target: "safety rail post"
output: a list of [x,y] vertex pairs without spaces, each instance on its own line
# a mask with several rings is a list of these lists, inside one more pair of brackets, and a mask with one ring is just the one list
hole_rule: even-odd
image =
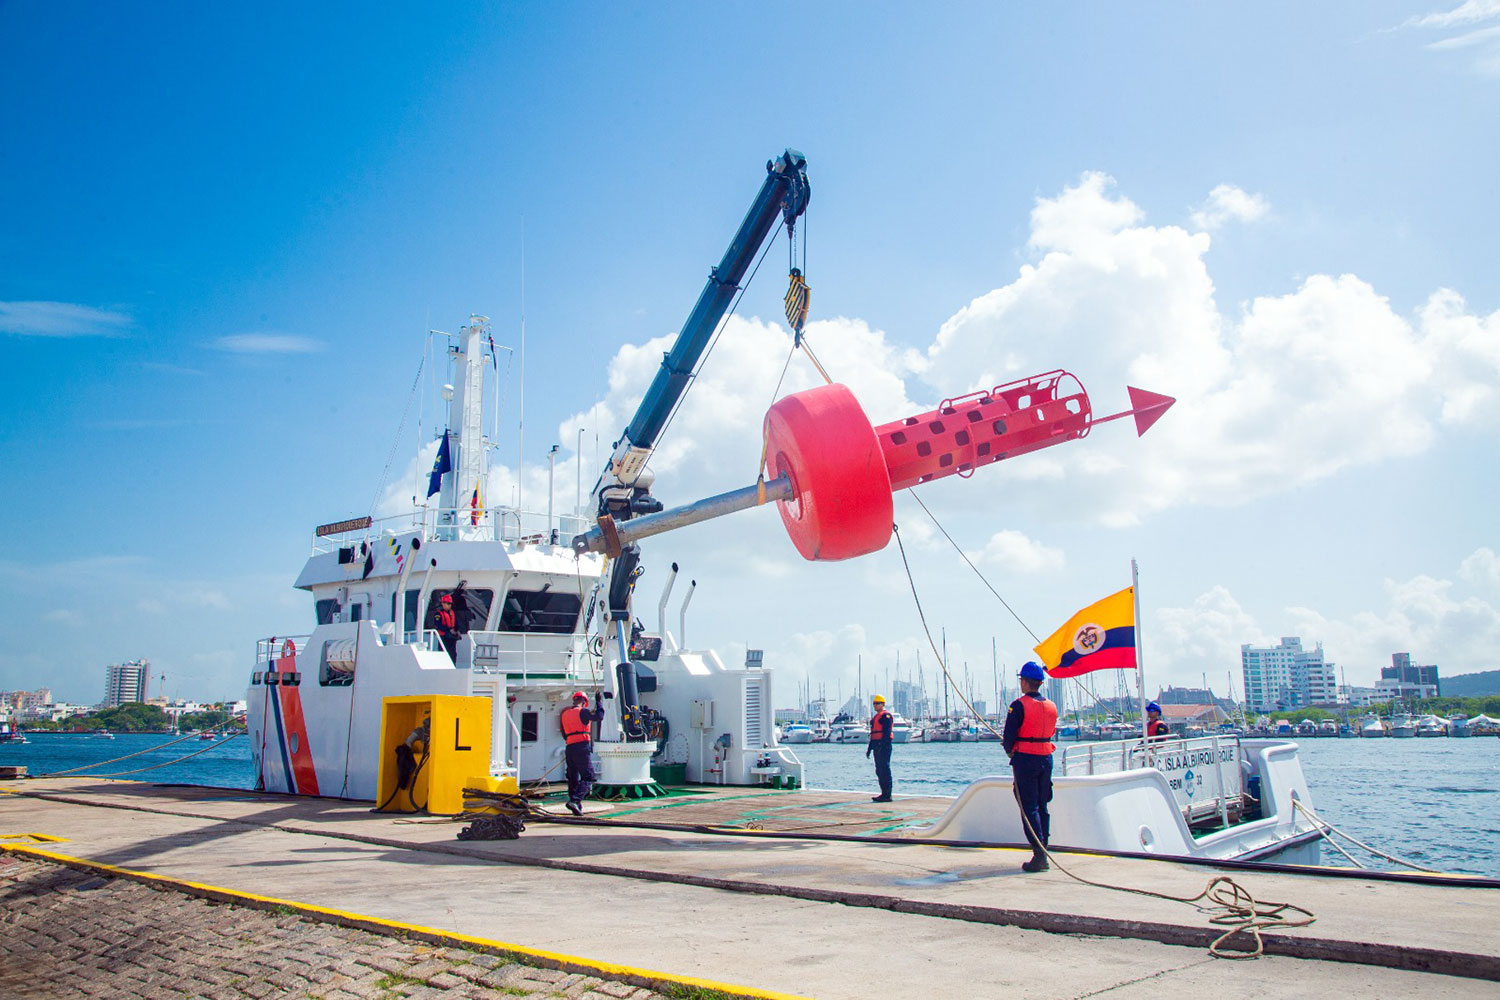
[[1219,744],[1220,737],[1216,734],[1212,738],[1212,751],[1214,755],[1218,788],[1218,799],[1219,811],[1222,825],[1227,828],[1229,824],[1227,806],[1227,789],[1225,783]]

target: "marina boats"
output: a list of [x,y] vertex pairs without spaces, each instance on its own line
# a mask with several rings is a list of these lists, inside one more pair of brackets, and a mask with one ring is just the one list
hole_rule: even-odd
[[1417,720],[1410,715],[1402,714],[1392,718],[1390,726],[1390,736],[1394,738],[1414,738],[1417,734]]
[[1388,734],[1384,722],[1376,716],[1371,715],[1362,720],[1358,735],[1363,738],[1385,738]]
[[0,745],[19,745],[28,743],[24,733],[20,732],[6,717],[0,717]]
[[1339,736],[1339,726],[1334,720],[1322,720],[1317,724],[1315,735],[1321,738],[1335,738]]
[[830,723],[825,714],[821,713],[811,721],[810,726],[812,737],[812,742],[821,743],[830,741],[832,732]]
[[[372,801],[390,785],[390,804],[404,781],[413,810],[434,785],[428,756],[482,748],[488,730],[488,759],[460,777],[465,786],[508,792],[558,779],[565,751],[559,717],[575,690],[607,706],[593,745],[602,793],[618,798],[653,794],[655,770],[679,784],[804,788],[803,763],[775,738],[771,668],[748,657],[744,666],[726,664],[712,649],[685,644],[686,599],[675,637],[665,623],[677,568],[665,577],[655,635],[640,627],[631,600],[641,561],[640,539],[759,503],[776,502],[795,545],[807,558],[845,558],[877,550],[889,540],[890,510],[877,509],[862,531],[811,540],[785,447],[772,443],[766,481],[669,511],[652,495],[648,458],[742,280],[780,215],[789,228],[807,205],[806,160],[791,150],[769,163],[763,187],[587,498],[588,518],[482,502],[488,472],[482,400],[494,353],[486,318],[474,315],[456,336],[431,333],[449,363],[446,426],[438,437],[427,502],[399,515],[357,517],[320,525],[294,586],[305,593],[311,626],[260,639],[249,675],[249,739],[258,790]],[[1316,860],[1318,832],[1293,802],[1312,803],[1293,742],[1213,737],[1146,742],[1127,728],[1117,741],[1061,747],[1054,778],[1053,842],[1059,846],[1202,858]],[[948,401],[977,419],[965,422],[1000,441],[992,461],[1081,437],[1094,421],[1087,394],[1062,370]],[[1008,775],[971,782],[933,826],[910,831],[934,839],[1016,844],[1025,842]],[[974,469],[972,464],[918,449],[911,436],[939,434],[936,414],[888,425],[889,462],[904,463],[879,489]],[[768,434],[813,399],[851,421],[848,390],[833,384],[782,398],[767,417]],[[1143,433],[1172,400],[1130,388],[1138,432]],[[928,737],[939,742],[960,740],[960,726],[943,719]],[[440,699],[451,694],[476,715],[439,716]],[[863,743],[869,731],[847,722],[838,737]],[[1002,420],[1028,408],[1036,420]],[[848,462],[870,467],[864,451]]]

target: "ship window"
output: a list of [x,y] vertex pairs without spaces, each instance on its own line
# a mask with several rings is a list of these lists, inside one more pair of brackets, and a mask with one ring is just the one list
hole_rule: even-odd
[[[476,630],[482,631],[487,620],[494,593],[491,589],[479,589],[464,587],[463,598],[454,605],[456,631],[461,635]],[[454,592],[447,589],[435,589],[430,593],[425,628],[436,628],[436,618],[443,596]],[[415,605],[415,598],[409,598],[408,607]]]
[[315,607],[317,624],[322,625],[327,625],[332,623],[339,606],[337,599],[324,599],[316,601]]
[[538,713],[534,711],[522,712],[520,730],[521,728],[520,738],[521,742],[536,742],[538,738]]
[[499,627],[499,631],[529,633],[572,634],[575,630],[582,607],[582,600],[578,594],[551,590],[546,587],[539,591],[510,590],[505,595]]

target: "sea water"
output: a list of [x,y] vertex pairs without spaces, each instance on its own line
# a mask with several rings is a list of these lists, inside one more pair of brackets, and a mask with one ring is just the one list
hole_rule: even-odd
[[[1297,742],[1314,809],[1328,821],[1374,847],[1433,869],[1500,877],[1500,739],[1477,737],[1465,739],[1305,739]],[[109,775],[152,782],[250,788],[255,784],[248,736],[208,742],[160,735],[121,734],[112,739],[72,734],[29,733],[27,745],[0,745],[0,764],[23,764],[33,776],[79,767],[145,751],[128,759],[78,772],[78,776]],[[1009,773],[1006,758],[997,742],[901,745],[894,746],[892,762],[896,794],[954,796],[978,776]],[[790,748],[805,764],[810,788],[878,791],[872,762],[865,758],[862,744],[809,744]],[[1345,863],[1334,851],[1323,850],[1325,864]],[[1352,851],[1372,867],[1395,867]]]

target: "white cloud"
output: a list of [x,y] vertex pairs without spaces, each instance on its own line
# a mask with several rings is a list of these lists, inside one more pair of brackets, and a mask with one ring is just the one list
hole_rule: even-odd
[[1225,587],[1217,585],[1195,599],[1191,606],[1182,608],[1160,608],[1154,614],[1151,628],[1142,630],[1143,653],[1153,676],[1157,670],[1178,682],[1195,682],[1198,674],[1210,673],[1211,686],[1217,688],[1214,675],[1222,675],[1227,668],[1233,672],[1236,684],[1240,683],[1240,647],[1242,643],[1261,644],[1268,638],[1263,630]]
[[238,354],[299,354],[314,353],[324,349],[322,342],[309,338],[299,336],[267,333],[248,333],[220,337],[214,344],[218,349]]
[[1492,588],[1500,587],[1500,560],[1495,551],[1487,547],[1480,547],[1460,564],[1460,577],[1471,584]]
[[1500,17],[1500,0],[1465,0],[1459,6],[1450,10],[1415,16],[1407,20],[1403,26],[1408,27],[1434,27],[1445,28],[1476,23],[1496,17]]
[[1111,193],[1109,178],[1090,173],[1055,199],[1039,199],[1031,245],[1049,249],[1038,263],[1023,266],[1014,281],[975,299],[944,323],[918,374],[948,395],[1064,365],[1090,386],[1095,414],[1108,413],[1124,402],[1123,382],[1175,396],[1178,404],[1137,444],[1112,427],[1100,429],[1085,442],[1014,460],[1002,474],[1036,480],[1065,477],[1070,490],[1028,489],[1050,507],[1125,526],[1154,511],[1186,503],[1235,504],[1323,479],[1343,469],[1421,452],[1432,444],[1440,424],[1486,425],[1500,388],[1500,315],[1474,316],[1455,293],[1440,289],[1419,311],[1414,325],[1366,282],[1353,275],[1313,275],[1289,293],[1256,297],[1233,319],[1221,315],[1206,261],[1208,236],[1171,226],[1151,227],[1131,202]]
[[1190,218],[1194,226],[1201,230],[1212,231],[1229,221],[1252,222],[1264,217],[1270,210],[1269,201],[1262,195],[1248,193],[1234,185],[1225,183],[1218,185],[1211,191],[1207,200],[1193,212]]
[[76,304],[46,301],[17,301],[13,302],[0,302],[0,332],[15,335],[64,338],[91,336],[113,337],[122,335],[133,320],[125,313]]
[[[1430,51],[1447,52],[1470,50],[1474,52],[1473,68],[1483,76],[1500,76],[1500,25],[1466,31],[1428,43],[1424,47]],[[1436,12],[1411,18],[1402,24],[1402,28],[1422,28],[1451,29],[1470,26],[1500,17],[1500,0],[1466,0],[1461,5],[1448,11]]]
[[994,533],[980,552],[968,554],[977,563],[995,565],[1017,573],[1032,574],[1059,570],[1064,567],[1066,560],[1062,550],[1044,545],[1028,537],[1023,532],[1007,529]]

